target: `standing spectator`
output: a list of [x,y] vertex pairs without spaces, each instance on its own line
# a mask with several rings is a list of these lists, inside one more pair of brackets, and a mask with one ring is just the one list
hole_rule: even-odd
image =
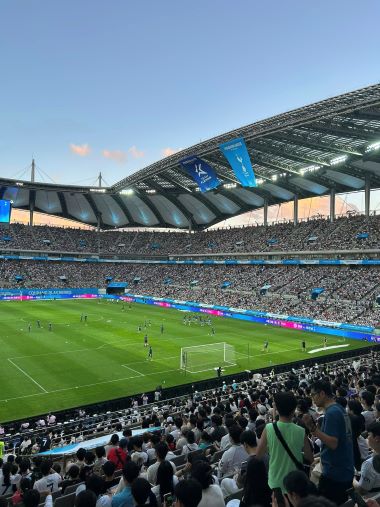
[[316,406],[324,410],[324,415],[321,430],[309,415],[305,415],[303,420],[313,435],[321,441],[321,455],[322,473],[319,483],[319,493],[339,505],[345,502],[347,498],[346,490],[351,487],[354,474],[354,468],[352,435],[351,424],[348,415],[341,405],[337,404],[333,398],[331,385],[328,381],[322,380],[318,380],[311,384],[311,395]]
[[109,443],[105,446],[106,456],[109,460],[108,455],[111,449],[117,448],[119,441],[119,437],[116,433],[111,436]]
[[278,422],[271,423],[266,425],[261,436],[257,451],[257,458],[263,458],[266,453],[269,453],[269,485],[271,489],[280,488],[284,491],[283,479],[289,472],[297,469],[298,467],[285,448],[277,435],[276,428],[291,451],[298,463],[303,464],[303,452],[307,460],[310,464],[313,460],[313,453],[308,439],[303,428],[297,425],[292,422],[297,404],[297,400],[292,392],[281,392],[274,395],[275,408],[280,416]]
[[126,438],[122,438],[119,442],[119,447],[115,447],[111,448],[108,454],[108,460],[113,462],[116,466],[116,470],[121,470],[125,464],[126,463],[127,455],[127,451],[128,441]]

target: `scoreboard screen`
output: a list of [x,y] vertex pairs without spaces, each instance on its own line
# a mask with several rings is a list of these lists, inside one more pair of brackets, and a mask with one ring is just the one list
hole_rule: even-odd
[[8,223],[10,222],[11,208],[11,201],[7,200],[0,200],[0,223]]

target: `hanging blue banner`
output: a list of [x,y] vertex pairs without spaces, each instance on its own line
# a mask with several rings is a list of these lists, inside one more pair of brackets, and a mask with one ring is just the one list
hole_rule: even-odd
[[256,187],[257,185],[251,162],[245,142],[243,138],[237,138],[218,146],[228,161],[236,176],[239,180],[242,186],[247,187]]
[[214,170],[210,165],[198,157],[194,156],[183,159],[180,162],[181,165],[197,183],[201,192],[205,192],[212,189],[216,188],[220,183]]

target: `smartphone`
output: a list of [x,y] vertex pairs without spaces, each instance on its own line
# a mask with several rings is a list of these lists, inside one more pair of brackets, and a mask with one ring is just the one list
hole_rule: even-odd
[[367,504],[363,498],[354,488],[351,488],[347,490],[347,493],[350,497],[358,506],[359,507],[367,507]]
[[[273,490],[276,500],[278,507],[285,507],[285,501],[281,488],[274,488]],[[360,505],[359,507],[361,507]]]
[[163,496],[163,498],[165,503],[165,507],[172,507],[174,505],[174,501],[173,496],[171,493],[168,493]]
[[247,461],[245,461],[241,463],[240,473],[243,474],[245,474],[247,469]]

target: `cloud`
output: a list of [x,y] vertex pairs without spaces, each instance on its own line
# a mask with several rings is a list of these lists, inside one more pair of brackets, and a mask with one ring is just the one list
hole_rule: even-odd
[[73,153],[82,157],[88,156],[90,154],[91,150],[90,146],[87,144],[80,145],[70,144],[70,151]]
[[136,146],[133,146],[129,148],[128,152],[131,154],[132,158],[139,159],[137,158],[141,158],[145,156],[145,154],[144,152],[137,149]]
[[110,150],[104,149],[102,152],[102,156],[105,158],[113,160],[121,164],[125,163],[127,160],[128,156],[126,152],[119,150]]
[[169,147],[167,147],[163,149],[162,152],[161,151],[163,157],[167,157],[176,153],[180,151],[181,151],[181,149],[177,149]]

